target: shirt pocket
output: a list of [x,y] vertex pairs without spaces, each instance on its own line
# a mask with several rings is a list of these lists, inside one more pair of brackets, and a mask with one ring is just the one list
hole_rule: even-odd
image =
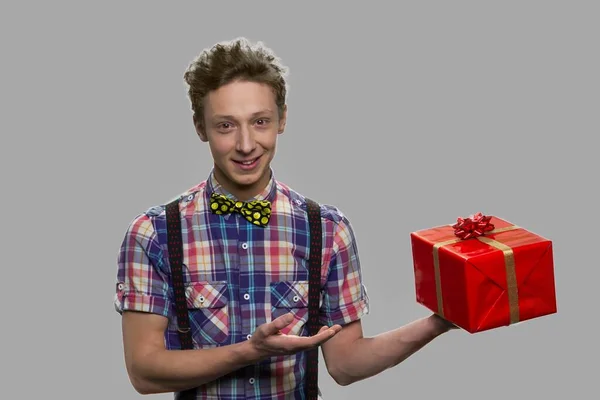
[[229,327],[230,323],[229,312],[229,299],[227,282],[223,281],[218,281],[214,282],[199,282],[187,283],[185,291],[188,311],[190,319],[190,325],[193,341],[199,345],[213,345],[225,343],[229,336]]
[[272,320],[273,320],[289,312],[293,313],[294,319],[288,326],[280,330],[283,334],[303,336],[306,334],[306,326],[308,319],[308,303],[309,281],[279,281],[270,283],[270,289],[272,312]]

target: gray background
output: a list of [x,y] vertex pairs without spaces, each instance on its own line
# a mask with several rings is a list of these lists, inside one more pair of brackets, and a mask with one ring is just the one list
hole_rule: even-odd
[[[543,398],[550,396],[591,399],[597,391],[598,325],[596,321],[598,266],[597,170],[598,98],[598,9],[593,2],[568,1],[435,2],[336,4],[315,2],[292,6],[283,2],[240,2],[219,6],[186,2],[103,2],[5,2],[0,13],[1,69],[0,73],[2,202],[4,213],[1,233],[3,277],[2,372],[1,398],[140,399],[127,380],[122,353],[120,319],[112,307],[117,251],[128,223],[139,212],[167,200],[205,178],[211,166],[210,152],[194,133],[182,75],[189,61],[206,46],[239,36],[266,42],[290,68],[289,126],[280,140],[274,167],[279,179],[318,201],[336,204],[349,216],[356,230],[372,312],[364,319],[365,335],[375,335],[429,314],[415,302],[409,232],[453,221],[476,211],[500,216],[553,240],[559,313],[525,323],[474,335],[456,331],[443,336],[392,370],[348,387],[337,387],[321,368],[321,382],[326,399],[399,398],[426,399],[456,395],[463,399]],[[377,193],[390,195],[389,214],[375,219],[361,203]],[[149,398],[171,399],[169,394]]]

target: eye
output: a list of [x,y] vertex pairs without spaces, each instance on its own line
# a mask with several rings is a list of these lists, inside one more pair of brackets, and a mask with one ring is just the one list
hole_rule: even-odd
[[269,120],[265,118],[260,118],[262,119],[259,119],[255,122],[260,126],[264,126],[268,124]]
[[221,130],[228,130],[232,128],[234,126],[228,122],[222,122],[217,125],[217,128]]

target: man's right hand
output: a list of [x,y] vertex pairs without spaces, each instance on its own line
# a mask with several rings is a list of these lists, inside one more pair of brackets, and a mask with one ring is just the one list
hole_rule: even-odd
[[287,314],[258,327],[249,340],[230,345],[198,350],[166,350],[164,343],[164,334],[169,319],[159,315],[142,312],[125,311],[123,315],[123,331],[126,366],[132,383],[139,393],[146,394],[172,392],[184,390],[211,382],[231,372],[273,356],[292,354],[319,346],[331,338],[341,330],[341,326],[335,324],[332,328],[323,327],[316,336],[304,337],[292,335],[284,335],[279,332],[293,321],[293,315]]
[[323,326],[316,335],[307,337],[283,334],[279,331],[292,323],[294,319],[292,313],[287,313],[277,318],[270,322],[260,325],[252,335],[249,341],[252,353],[259,360],[275,356],[286,355],[293,354],[320,346],[336,335],[342,328],[339,324],[331,327]]

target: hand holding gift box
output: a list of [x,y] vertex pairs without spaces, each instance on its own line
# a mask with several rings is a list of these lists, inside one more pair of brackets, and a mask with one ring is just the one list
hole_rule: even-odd
[[440,226],[410,233],[411,240],[417,301],[446,320],[471,333],[479,332],[528,320],[557,312],[552,247],[551,241],[503,219],[478,213],[467,218],[458,218],[456,224]]

